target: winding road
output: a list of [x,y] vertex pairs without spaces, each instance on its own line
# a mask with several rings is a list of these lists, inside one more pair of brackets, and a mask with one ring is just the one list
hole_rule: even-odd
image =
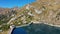
[[18,18],[23,16],[23,14],[22,14],[18,16],[16,16],[14,17],[9,20],[7,24],[8,24],[12,23],[10,22],[13,21]]

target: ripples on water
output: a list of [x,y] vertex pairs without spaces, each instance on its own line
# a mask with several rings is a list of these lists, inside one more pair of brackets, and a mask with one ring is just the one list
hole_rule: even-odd
[[[60,34],[60,28],[58,27],[51,26],[44,24],[32,24],[30,25],[25,27],[15,28],[19,30],[21,28],[23,28],[27,33],[28,34]],[[17,30],[16,29],[16,31],[17,31]],[[13,31],[13,33],[14,33],[14,32]]]

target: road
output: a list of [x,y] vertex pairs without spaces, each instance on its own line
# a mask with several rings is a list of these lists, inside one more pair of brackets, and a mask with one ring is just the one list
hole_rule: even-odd
[[9,20],[7,24],[8,24],[12,23],[10,22],[13,21],[19,17],[22,17],[24,15],[22,14],[18,16],[16,16],[14,17]]

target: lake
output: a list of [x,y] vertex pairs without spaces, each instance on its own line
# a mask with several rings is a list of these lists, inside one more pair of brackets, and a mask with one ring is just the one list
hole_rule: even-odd
[[13,34],[60,34],[60,27],[48,26],[50,25],[42,24],[31,24],[31,25],[23,27],[15,28],[12,33]]

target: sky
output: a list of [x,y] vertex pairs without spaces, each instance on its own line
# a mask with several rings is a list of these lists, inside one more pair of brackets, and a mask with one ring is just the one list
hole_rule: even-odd
[[25,5],[36,1],[37,0],[0,0],[0,7],[7,8],[12,8],[16,6],[19,7],[21,7]]

